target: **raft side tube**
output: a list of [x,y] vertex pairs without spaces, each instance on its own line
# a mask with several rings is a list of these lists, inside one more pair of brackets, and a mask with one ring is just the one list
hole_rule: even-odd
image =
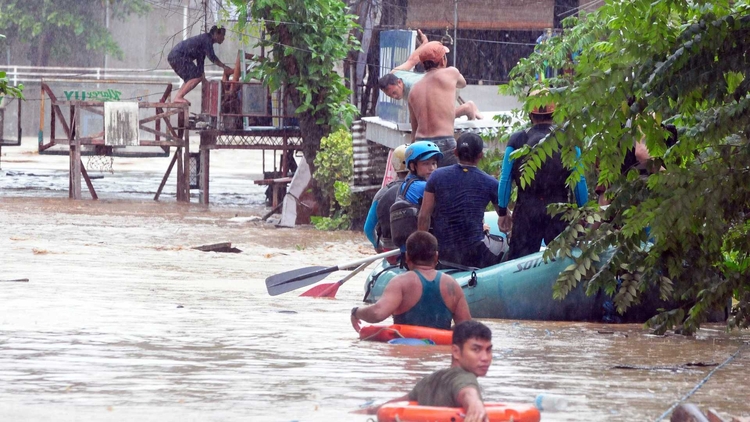
[[[420,406],[415,402],[394,402],[381,406],[377,414],[378,422],[460,422],[464,421],[463,408],[456,408],[425,406]],[[538,409],[531,405],[512,403],[485,403],[485,407],[490,422],[539,422],[541,417]]]
[[362,327],[359,333],[361,340],[371,341],[386,342],[394,339],[401,338],[427,339],[432,341],[437,345],[452,345],[452,331],[433,328],[401,324],[394,324],[389,326],[383,325],[372,325]]

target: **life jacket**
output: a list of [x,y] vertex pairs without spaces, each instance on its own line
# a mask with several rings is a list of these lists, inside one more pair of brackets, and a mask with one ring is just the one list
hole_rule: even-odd
[[416,232],[418,227],[417,220],[420,205],[412,203],[406,199],[406,195],[412,183],[420,179],[415,178],[406,182],[403,192],[399,192],[393,204],[390,208],[390,222],[391,238],[395,246],[402,248],[405,244],[407,239],[412,233]]

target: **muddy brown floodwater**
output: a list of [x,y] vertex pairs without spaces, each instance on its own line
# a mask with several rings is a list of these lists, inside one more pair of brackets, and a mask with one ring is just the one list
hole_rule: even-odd
[[[348,413],[371,401],[381,402],[406,392],[421,376],[449,364],[448,347],[418,347],[359,342],[349,322],[349,310],[360,303],[366,274],[360,274],[341,287],[335,300],[302,298],[293,292],[275,297],[268,296],[263,279],[273,274],[305,266],[339,264],[373,254],[361,232],[322,233],[309,228],[277,229],[258,220],[264,207],[215,207],[135,200],[70,201],[57,191],[49,198],[0,194],[0,280],[29,278],[29,283],[0,282],[0,421],[366,421],[369,417]],[[692,339],[676,335],[652,336],[639,325],[484,320],[493,329],[494,362],[486,378],[480,379],[486,400],[531,402],[540,391],[567,396],[570,404],[565,412],[543,413],[543,421],[652,421],[697,385],[714,367],[688,367],[689,362],[722,363],[750,339],[750,332],[725,333],[723,325],[708,325]],[[750,415],[750,345],[717,372],[689,400],[694,404],[737,415]],[[244,252],[237,254],[204,253],[191,246],[228,241]],[[334,282],[343,272],[327,277]]]

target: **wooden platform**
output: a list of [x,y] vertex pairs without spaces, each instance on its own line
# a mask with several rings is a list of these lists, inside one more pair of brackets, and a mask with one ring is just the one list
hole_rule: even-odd
[[272,190],[272,207],[276,208],[279,202],[279,193],[281,189],[286,187],[292,181],[292,177],[283,177],[285,178],[267,179],[255,180],[253,184],[260,185],[266,185],[271,186]]

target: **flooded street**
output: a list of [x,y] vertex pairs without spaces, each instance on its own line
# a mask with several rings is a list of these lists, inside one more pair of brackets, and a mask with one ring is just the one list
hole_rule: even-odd
[[[360,342],[349,322],[349,309],[360,304],[367,270],[342,286],[335,300],[300,298],[305,288],[276,297],[267,295],[265,277],[302,266],[341,264],[374,254],[361,232],[320,232],[310,228],[280,229],[259,220],[267,210],[263,205],[263,188],[252,185],[250,173],[259,173],[257,157],[236,164],[245,171],[236,171],[230,154],[223,161],[212,155],[212,207],[175,203],[173,178],[159,203],[151,200],[169,160],[161,159],[151,168],[141,160],[115,158],[115,174],[95,181],[101,200],[67,200],[66,157],[42,157],[4,147],[0,175],[0,280],[28,278],[29,282],[0,282],[0,421],[366,421],[370,417],[348,413],[372,401],[381,402],[407,392],[422,375],[449,365],[448,347],[416,347]],[[750,332],[725,334],[723,325],[708,325],[692,339],[676,335],[652,336],[639,325],[484,320],[493,331],[494,362],[486,378],[480,379],[486,401],[531,402],[539,392],[566,395],[570,404],[565,412],[541,414],[544,421],[653,421],[704,379],[715,366],[686,366],[696,362],[720,364],[750,341]],[[750,415],[750,346],[744,346],[735,359],[718,370],[688,401],[735,415]],[[227,241],[244,252],[235,254],[196,251],[193,246]],[[347,273],[339,271],[324,280],[332,283]],[[28,172],[41,172],[48,176],[30,177]]]

